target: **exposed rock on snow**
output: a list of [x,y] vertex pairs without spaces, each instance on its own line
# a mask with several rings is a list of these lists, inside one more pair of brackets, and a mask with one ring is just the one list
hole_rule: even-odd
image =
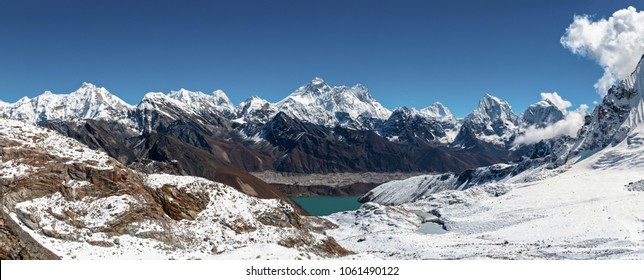
[[640,180],[638,181],[629,183],[626,187],[628,191],[644,191],[644,180]]
[[[21,165],[28,165],[21,175],[0,177],[3,206],[11,217],[38,242],[62,258],[136,258],[225,258],[231,254],[239,257],[245,247],[259,247],[269,244],[283,244],[269,252],[256,253],[252,257],[263,255],[276,258],[322,258],[346,255],[348,252],[324,235],[304,229],[325,224],[313,218],[302,219],[288,203],[274,199],[260,199],[243,194],[229,186],[196,177],[165,175],[144,175],[129,169],[101,152],[93,151],[71,139],[67,139],[50,130],[0,118],[0,154],[3,170]],[[47,148],[48,139],[54,139],[63,145]],[[329,228],[324,226],[317,231]]]

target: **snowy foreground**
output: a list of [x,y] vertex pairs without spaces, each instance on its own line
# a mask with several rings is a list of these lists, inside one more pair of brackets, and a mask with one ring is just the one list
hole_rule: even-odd
[[[644,179],[644,141],[639,135],[644,134],[640,131],[616,146],[607,148],[570,166],[568,171],[541,181],[520,184],[486,185],[462,191],[444,191],[413,202],[395,206],[385,206],[367,202],[360,210],[333,214],[328,218],[341,226],[329,233],[344,247],[355,252],[372,255],[386,259],[476,259],[483,258],[506,259],[644,259],[644,194],[641,182],[630,184]],[[442,234],[424,234],[417,231],[423,221],[441,220],[449,232]]]
[[[323,253],[314,247],[323,244],[327,236],[332,236],[345,248],[356,253],[342,258],[349,259],[475,259],[484,258],[519,259],[644,259],[644,142],[642,126],[638,126],[624,141],[583,158],[573,159],[571,163],[556,170],[537,169],[528,173],[531,178],[549,178],[529,183],[520,183],[520,178],[475,187],[462,191],[449,190],[424,196],[396,206],[367,203],[359,210],[334,214],[326,217],[340,227],[318,233],[267,224],[257,219],[268,214],[273,224],[284,220],[284,214],[293,213],[291,207],[281,201],[252,198],[227,186],[198,178],[158,174],[143,176],[144,192],[106,194],[100,198],[74,196],[94,187],[90,182],[66,178],[60,185],[71,190],[71,198],[64,198],[62,192],[5,205],[5,211],[27,232],[41,244],[65,259],[319,259],[339,257]],[[58,139],[59,135],[45,129],[14,121],[1,120],[2,138],[11,143],[4,151],[21,151],[39,155],[43,152],[53,159],[49,164],[71,165],[82,163],[90,169],[112,172],[121,168],[101,152],[94,151],[70,139]],[[165,185],[175,186],[197,197],[208,197],[206,206],[194,219],[177,221],[164,217],[128,220],[129,214],[144,211],[145,196],[161,189]],[[53,167],[19,159],[2,159],[2,179],[16,182]],[[441,234],[427,234],[419,232],[419,228],[434,222],[443,223],[448,232]],[[308,244],[300,247],[283,246],[287,240],[298,240]],[[130,226],[116,232],[106,225],[117,225],[126,221]],[[52,141],[66,145],[51,145]]]

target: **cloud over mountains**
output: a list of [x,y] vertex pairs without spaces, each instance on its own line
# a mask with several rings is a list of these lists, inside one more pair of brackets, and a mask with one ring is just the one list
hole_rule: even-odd
[[616,11],[609,19],[594,20],[590,15],[577,15],[560,40],[561,44],[575,54],[594,60],[604,69],[604,75],[596,82],[595,87],[600,95],[605,95],[609,87],[629,75],[634,68],[644,52],[644,11],[638,11],[633,6]]

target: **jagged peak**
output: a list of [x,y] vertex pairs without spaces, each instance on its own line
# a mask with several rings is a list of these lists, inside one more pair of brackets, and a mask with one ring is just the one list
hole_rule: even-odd
[[310,81],[306,86],[306,88],[311,89],[317,89],[330,88],[330,86],[322,79],[318,77],[316,77]]
[[258,96],[254,95],[244,100],[242,103],[257,102],[269,102],[264,99]]
[[454,118],[451,112],[448,107],[437,101],[431,105],[419,110],[420,113],[427,117],[432,118],[440,119],[443,118]]
[[179,90],[175,91],[171,91],[166,95],[169,96],[169,97],[183,101],[188,101],[194,98],[206,98],[207,96],[206,94],[200,91],[194,91],[188,90],[184,88],[180,88]]
[[508,102],[490,94],[486,93],[483,98],[479,102],[479,107],[475,111],[475,113],[484,114],[493,117],[497,115],[509,115],[507,116],[514,115],[511,107]]
[[262,98],[256,95],[254,95],[239,103],[238,107],[251,106],[249,105],[256,104],[261,104],[261,105],[269,103],[268,100]]
[[221,98],[228,99],[227,95],[226,94],[223,90],[218,89],[214,91],[213,91],[212,95],[217,98]]
[[316,77],[308,83],[300,87],[288,96],[285,100],[291,97],[306,95],[320,96],[325,94],[331,91],[332,89],[322,78]]
[[148,92],[143,96],[142,101],[147,100],[155,99],[160,98],[167,98],[167,97],[164,93],[160,92]]
[[497,104],[502,106],[506,106],[510,107],[507,101],[501,99],[488,93],[487,92],[479,102],[479,107],[482,108],[487,107],[494,106]]
[[410,108],[405,106],[402,106],[395,109],[394,110],[389,117],[389,119],[397,117],[399,118],[401,117],[408,118],[419,115],[419,111],[414,108]]
[[415,111],[415,108],[409,108],[405,106],[400,106],[402,107],[399,107],[395,109],[394,108],[394,112],[408,112]]
[[83,82],[81,86],[81,88],[97,88],[97,86],[92,83],[88,82]]
[[16,103],[25,103],[30,101],[31,99],[28,97],[27,96],[23,96],[23,97],[19,99]]
[[311,80],[310,85],[317,86],[319,86],[325,84],[325,81],[323,79],[319,77],[315,77],[315,78]]
[[87,98],[91,99],[95,98],[108,99],[116,98],[119,102],[124,103],[119,98],[112,95],[107,89],[103,87],[99,87],[94,84],[87,82],[83,82],[79,89],[69,94],[71,95],[82,96],[81,98]]

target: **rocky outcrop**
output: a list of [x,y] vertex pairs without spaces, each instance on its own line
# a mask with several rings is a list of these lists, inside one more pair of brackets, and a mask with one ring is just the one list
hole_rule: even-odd
[[166,184],[156,190],[152,190],[153,195],[157,203],[160,204],[165,214],[176,221],[184,219],[194,220],[200,212],[205,209],[209,202],[209,197],[207,193],[190,193],[180,189],[175,186],[169,185]]
[[[114,159],[51,131],[17,122],[0,119],[0,186],[1,204],[16,219],[17,224],[3,213],[0,237],[4,241],[0,252],[4,258],[55,258],[56,254],[64,258],[115,258],[121,256],[146,256],[150,254],[168,257],[192,258],[224,253],[255,244],[277,243],[285,239],[295,241],[293,249],[319,256],[333,256],[342,253],[331,240],[306,230],[296,209],[284,201],[275,199],[261,199],[243,194],[231,187],[201,178],[160,174],[146,175],[130,169]],[[233,176],[239,184],[247,184],[242,176]],[[28,229],[34,235],[31,240],[22,229]],[[38,246],[38,242],[48,247],[54,254]]]
[[0,219],[0,260],[49,260],[60,259],[60,257],[41,245],[27,233],[14,221],[13,221],[3,209]]

